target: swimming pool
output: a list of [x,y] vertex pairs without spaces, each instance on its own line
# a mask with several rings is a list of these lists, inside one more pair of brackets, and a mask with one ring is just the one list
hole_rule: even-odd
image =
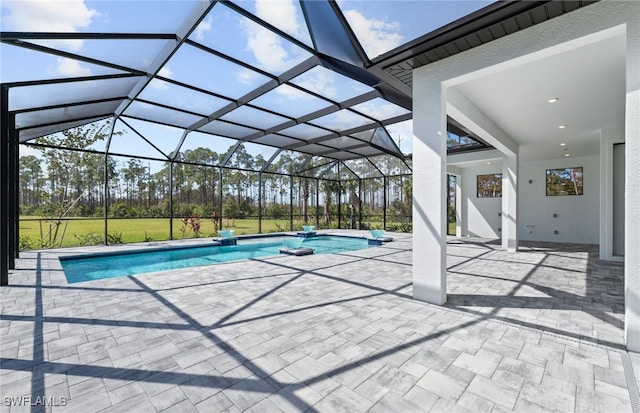
[[[182,268],[209,265],[219,263],[277,255],[283,246],[282,237],[270,238],[239,240],[237,246],[203,246],[101,254],[61,257],[60,260],[68,283],[73,283],[101,279],[133,275]],[[313,248],[315,254],[327,254],[359,250],[369,247],[367,239],[335,236],[319,236],[305,239],[301,247]]]

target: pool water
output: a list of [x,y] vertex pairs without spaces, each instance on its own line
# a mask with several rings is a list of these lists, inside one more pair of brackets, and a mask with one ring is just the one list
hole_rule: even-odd
[[[271,238],[260,241],[252,240],[239,240],[237,246],[206,246],[155,250],[149,251],[109,254],[61,257],[60,260],[68,283],[73,283],[100,279],[134,275],[181,268],[209,265],[219,263],[255,258],[278,255],[279,251],[283,247],[282,238]],[[353,251],[369,247],[367,240],[363,238],[356,238],[332,236],[319,236],[305,239],[300,247],[315,249],[313,254],[326,254]]]

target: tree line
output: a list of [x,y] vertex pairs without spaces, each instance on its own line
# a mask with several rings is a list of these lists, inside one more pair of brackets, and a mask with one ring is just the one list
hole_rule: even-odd
[[[218,153],[209,148],[202,147],[186,150],[178,154],[174,163],[108,155],[89,150],[93,144],[104,139],[109,130],[109,123],[103,123],[74,128],[49,136],[37,139],[31,147],[39,151],[40,156],[28,155],[20,157],[20,215],[58,218],[69,217],[104,217],[104,203],[108,204],[108,216],[116,218],[143,217],[170,217],[170,198],[173,198],[173,216],[184,217],[193,215],[210,216],[222,206],[222,216],[233,218],[254,217],[258,215],[259,199],[262,198],[262,215],[276,218],[289,217],[291,200],[294,214],[307,223],[320,210],[321,220],[330,221],[338,214],[338,196],[342,200],[342,216],[353,218],[354,211],[362,205],[364,215],[382,215],[385,188],[383,178],[357,180],[358,176],[375,176],[376,168],[367,160],[353,161],[347,168],[334,165],[327,160],[313,158],[298,170],[304,157],[291,153],[283,153],[261,174],[268,162],[261,154],[251,155],[242,144],[230,156],[231,146],[226,152]],[[396,176],[387,179],[386,195],[388,214],[408,217],[411,212],[411,176]],[[384,160],[387,170],[397,169],[402,161],[393,157]],[[216,167],[228,157],[226,168]],[[321,172],[324,179],[315,179]]]

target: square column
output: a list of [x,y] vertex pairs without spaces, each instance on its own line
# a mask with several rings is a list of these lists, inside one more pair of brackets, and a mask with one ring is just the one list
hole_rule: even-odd
[[447,181],[446,164],[446,109],[442,97],[441,83],[433,78],[414,83],[414,130],[413,157],[415,161],[413,167],[413,297],[418,300],[440,305],[446,303],[446,227],[447,223],[446,204]]
[[[640,25],[637,18],[634,24],[627,24],[626,77],[625,151],[625,257],[625,341],[628,350],[640,352]],[[640,16],[640,6],[636,5],[636,16]]]
[[462,199],[462,175],[458,175],[456,178],[456,237],[462,237],[462,225],[463,209],[464,207]]
[[516,252],[518,247],[518,233],[517,229],[518,207],[517,197],[518,185],[518,155],[504,155],[503,160],[502,201],[502,247],[509,252]]

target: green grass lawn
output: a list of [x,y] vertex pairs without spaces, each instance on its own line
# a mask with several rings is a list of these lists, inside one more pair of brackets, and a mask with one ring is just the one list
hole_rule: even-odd
[[[109,218],[108,223],[107,234],[115,235],[125,243],[152,241],[161,241],[170,239],[169,218],[153,218],[121,219]],[[104,238],[104,219],[77,218],[64,221],[58,230],[57,241],[54,246],[70,247],[71,246],[101,244]],[[32,242],[32,248],[40,248],[41,237],[49,244],[49,234],[56,230],[53,222],[39,217],[27,216],[21,216],[19,228],[21,238],[28,237]],[[236,230],[235,235],[258,234],[258,219],[223,219],[223,228]],[[262,233],[285,231],[290,231],[290,223],[288,219],[271,220],[263,219],[262,224]],[[173,239],[194,238],[195,234],[189,229],[183,234],[180,229],[184,226],[181,219],[175,218],[173,222]],[[200,237],[212,237],[216,236],[213,222],[207,219],[202,219]],[[294,221],[294,230],[301,230],[303,223]],[[369,222],[370,226],[382,227],[382,223]]]
[[[118,234],[124,243],[167,240],[170,238],[169,219],[163,218],[117,219],[109,218],[108,223],[107,234]],[[103,238],[104,230],[104,221],[100,219],[71,219],[60,225],[57,247],[61,238],[63,247],[80,245],[80,240],[88,234],[94,234]],[[42,236],[45,240],[49,239],[49,233],[54,231],[53,223],[37,217],[21,217],[19,229],[21,237],[25,236],[35,241],[39,241]],[[258,219],[241,219],[229,220],[223,219],[223,228],[236,230],[236,235],[253,234],[258,233]],[[262,220],[262,233],[275,232],[282,230],[289,231],[289,220]],[[187,238],[194,238],[195,234],[190,230],[186,231],[184,237],[180,230],[183,226],[181,219],[173,219],[173,226],[174,239]],[[200,237],[210,237],[217,236],[212,222],[203,218],[201,222]],[[64,238],[60,237],[64,231]]]

